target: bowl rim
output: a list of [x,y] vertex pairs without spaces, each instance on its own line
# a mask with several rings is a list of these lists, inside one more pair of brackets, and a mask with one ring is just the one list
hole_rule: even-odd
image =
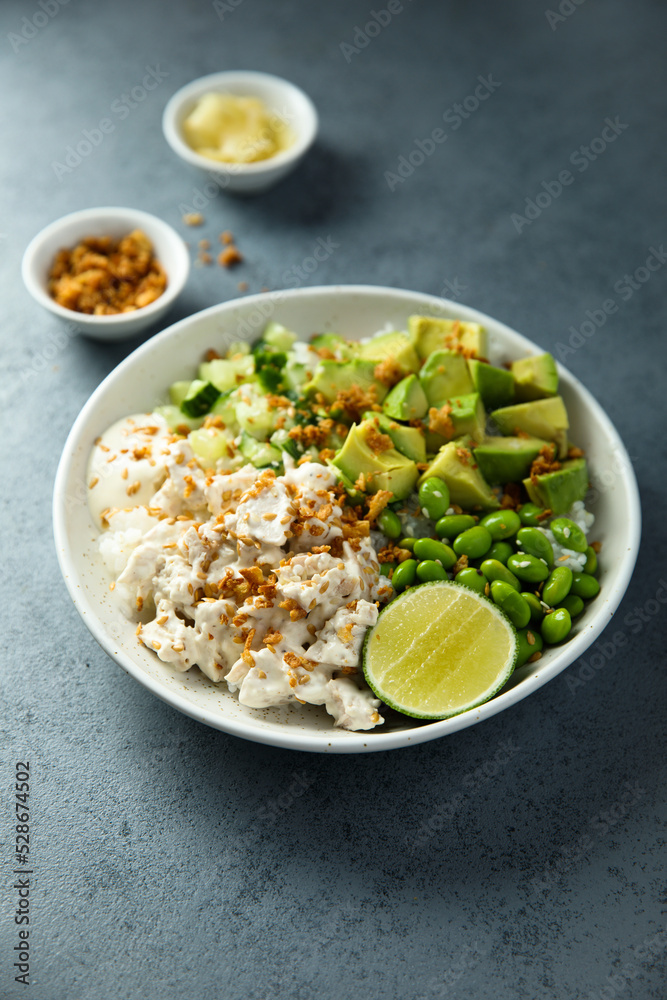
[[[136,323],[139,316],[148,323],[151,316],[168,308],[183,290],[190,272],[190,257],[183,237],[169,224],[159,217],[140,209],[112,206],[103,206],[77,210],[60,217],[48,224],[33,237],[24,251],[21,264],[22,279],[28,292],[37,303],[59,317],[75,325],[96,326],[100,328]],[[176,268],[167,273],[168,281],[166,290],[150,304],[132,312],[107,315],[80,313],[62,306],[50,297],[37,276],[36,259],[44,244],[72,223],[84,223],[105,218],[120,220],[127,219],[129,225],[135,228],[147,223],[161,231],[163,238],[171,243],[179,260]]]
[[[191,81],[177,90],[168,101],[162,114],[162,128],[165,139],[174,152],[189,163],[205,170],[233,177],[245,178],[255,176],[259,177],[300,159],[314,142],[319,126],[318,112],[311,98],[299,86],[284,78],[261,71],[243,70],[229,70],[209,74]],[[207,158],[193,150],[184,139],[176,122],[177,116],[186,102],[203,94],[208,90],[220,90],[225,81],[238,81],[241,85],[245,82],[259,82],[270,88],[292,91],[295,98],[302,104],[305,111],[304,126],[291,146],[267,159],[248,163],[227,163]]]
[[[53,500],[54,537],[59,565],[68,590],[77,610],[96,641],[126,672],[161,700],[194,719],[229,734],[280,748],[316,752],[352,753],[375,752],[412,746],[454,733],[493,716],[519,702],[551,680],[579,658],[606,627],[626,592],[637,559],[641,530],[641,507],[636,477],[625,446],[610,419],[597,401],[579,380],[559,363],[559,371],[601,425],[610,444],[625,459],[619,476],[627,491],[627,544],[617,572],[616,587],[605,589],[605,600],[586,629],[561,648],[563,654],[541,670],[476,708],[448,719],[418,724],[412,729],[393,731],[353,732],[343,740],[327,740],[327,732],[315,735],[287,728],[284,733],[269,732],[247,720],[226,719],[224,714],[198,706],[154,677],[148,675],[124,651],[117,648],[102,624],[96,622],[97,606],[87,599],[85,588],[78,589],[78,579],[67,536],[66,483],[80,440],[85,436],[88,422],[108,390],[134,365],[140,365],[148,354],[160,349],[195,321],[229,311],[241,304],[245,307],[259,305],[278,294],[274,291],[235,299],[209,307],[176,322],[137,348],[109,373],[92,394],[80,412],[68,436],[56,473]],[[427,293],[372,285],[329,285],[279,291],[281,301],[306,295],[314,297],[336,294],[377,295],[413,303],[416,298],[427,308],[452,310],[466,320],[492,326],[502,334],[523,342],[528,350],[534,352],[538,345],[500,321],[471,307]]]

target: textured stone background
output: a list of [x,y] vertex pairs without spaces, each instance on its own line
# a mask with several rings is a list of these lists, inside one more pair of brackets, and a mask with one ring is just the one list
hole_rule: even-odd
[[[4,630],[2,684],[0,996],[56,1000],[148,1000],[378,997],[657,998],[665,997],[664,612],[654,600],[665,575],[664,471],[665,267],[624,301],[614,287],[665,240],[664,144],[667,8],[651,0],[561,3],[568,16],[550,26],[543,4],[413,1],[358,53],[341,52],[370,17],[367,3],[251,0],[227,4],[71,0],[45,23],[38,2],[5,0],[0,9],[3,134],[1,146],[3,573]],[[205,231],[188,231],[189,239],[233,229],[247,262],[235,272],[197,268],[169,322],[236,294],[237,281],[279,288],[320,236],[341,243],[307,283],[370,282],[448,294],[499,317],[552,351],[611,296],[620,309],[566,361],[611,414],[633,457],[644,504],[645,540],[634,578],[615,620],[629,642],[590,682],[569,691],[577,666],[513,709],[451,738],[391,754],[326,758],[254,745],[202,727],[153,698],[107,659],[83,626],[61,582],[51,539],[50,498],[55,470],[69,427],[89,394],[136,342],[104,347],[81,338],[54,349],[58,325],[26,296],[18,270],[24,246],[44,224],[69,211],[94,204],[133,204],[176,224],[202,179],[173,156],[161,136],[160,117],[169,95],[188,80],[222,68],[260,68],[291,78],[310,92],[322,116],[320,141],[300,171],[265,197],[240,202],[219,196],[207,205]],[[34,882],[31,987],[13,983],[12,788],[15,760],[32,761]],[[392,193],[383,176],[489,73],[502,86]],[[533,223],[518,233],[510,220],[602,130],[605,117],[629,126]],[[112,116],[117,128],[73,172],[57,180],[52,164],[104,117]],[[143,78],[148,64],[169,74],[125,119],[109,109]],[[634,608],[645,609],[641,631],[631,625]]]

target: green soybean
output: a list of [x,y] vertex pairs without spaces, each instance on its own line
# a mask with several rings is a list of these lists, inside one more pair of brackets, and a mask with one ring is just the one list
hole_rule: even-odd
[[470,589],[475,591],[480,594],[485,594],[488,586],[488,580],[482,571],[473,567],[468,566],[460,570],[455,578],[455,582]]
[[527,626],[530,620],[530,609],[527,603],[511,585],[503,581],[498,580],[491,583],[490,587],[492,599],[505,613],[518,630]]
[[529,502],[522,505],[518,511],[519,517],[523,525],[534,527],[538,526],[542,522],[539,519],[540,515],[544,515],[544,509],[533,503]]
[[516,664],[516,668],[523,665],[536,653],[541,651],[543,647],[543,640],[541,635],[538,631],[528,628],[524,628],[517,631],[518,654]]
[[585,534],[579,526],[569,519],[564,517],[555,519],[550,522],[549,527],[557,541],[564,547],[577,552],[585,552],[588,546]]
[[514,549],[510,543],[506,541],[496,541],[491,547],[486,557],[496,559],[501,563],[506,564],[509,557],[514,553]]
[[470,558],[476,559],[486,555],[492,544],[492,537],[488,529],[481,525],[477,525],[462,532],[454,539],[453,546],[454,550],[457,555],[466,555]]
[[532,555],[525,553],[516,553],[508,559],[507,568],[521,580],[532,583],[538,583],[548,578],[550,572],[547,565],[539,559]]
[[542,620],[545,612],[540,600],[533,592],[521,592],[521,595],[528,604],[531,612],[531,621],[535,622],[539,624]]
[[486,558],[481,564],[480,568],[485,577],[491,582],[497,580],[501,580],[511,585],[518,592],[520,588],[518,579],[504,564],[497,560],[490,558]]
[[571,593],[586,600],[593,598],[600,592],[600,584],[594,576],[584,572],[574,572],[571,589]]
[[595,550],[592,546],[588,546],[586,550],[586,562],[584,566],[584,571],[591,575],[596,575],[598,568],[598,563],[597,554]]
[[400,519],[393,511],[386,508],[379,514],[377,521],[377,526],[388,538],[396,540],[401,536],[403,529]]
[[495,542],[514,536],[521,526],[521,520],[518,514],[512,510],[502,510],[489,513],[481,519],[480,524],[487,528]]
[[560,606],[563,600],[569,593],[572,586],[573,578],[572,570],[564,566],[560,566],[553,570],[549,576],[542,590],[542,600],[551,607]]
[[565,607],[561,607],[546,615],[541,625],[541,634],[544,641],[550,645],[554,645],[563,641],[568,635],[571,629],[571,618],[569,613]]
[[416,577],[417,561],[413,559],[407,559],[399,564],[396,568],[393,575],[392,580],[394,588],[397,592],[401,592],[407,587],[413,584]]
[[415,557],[421,561],[426,560],[430,560],[440,562],[445,569],[449,569],[456,563],[457,559],[456,554],[452,548],[440,541],[429,538],[421,538],[416,540],[413,549]]
[[416,575],[420,582],[427,582],[448,579],[448,575],[446,571],[440,563],[433,560],[424,560],[418,563],[416,570]]
[[437,477],[430,477],[423,482],[419,488],[418,492],[419,502],[421,507],[427,514],[430,519],[436,521],[445,515],[450,505],[449,489],[446,483],[441,479]]
[[380,575],[387,577],[390,577],[391,571],[395,568],[397,564],[393,562],[389,562],[380,564]]
[[517,545],[524,552],[546,561],[548,567],[552,569],[554,562],[554,555],[553,548],[551,544],[544,533],[537,528],[531,527],[523,527],[518,532],[516,538]]
[[571,619],[572,619],[580,615],[584,609],[584,602],[582,598],[574,594],[569,593],[560,604],[569,612]]
[[438,537],[452,539],[467,529],[473,527],[476,523],[475,519],[472,515],[458,514],[442,516],[437,522],[435,528]]
[[405,537],[400,540],[398,544],[400,548],[406,549],[410,551],[413,551],[416,539],[413,537]]

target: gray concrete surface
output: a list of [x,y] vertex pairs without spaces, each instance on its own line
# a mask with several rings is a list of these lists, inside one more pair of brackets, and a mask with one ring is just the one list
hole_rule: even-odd
[[[255,0],[190,3],[5,0],[0,9],[3,124],[1,144],[3,587],[0,997],[40,1000],[241,1000],[333,998],[665,998],[664,608],[656,598],[665,575],[664,479],[665,267],[625,294],[619,290],[666,237],[664,180],[667,8],[650,0],[543,3],[405,2],[382,29],[356,32],[374,19],[369,4]],[[161,136],[160,113],[173,90],[203,73],[233,67],[266,69],[296,81],[311,94],[322,116],[319,142],[299,173],[256,201],[215,197],[205,206],[206,226],[189,238],[234,231],[246,262],[232,274],[216,267],[195,269],[170,321],[234,295],[241,280],[253,291],[281,286],[320,236],[341,244],[306,283],[370,282],[448,294],[497,316],[552,351],[610,297],[619,310],[565,360],[612,416],[633,457],[644,503],[644,542],[634,578],[615,620],[630,642],[616,655],[599,639],[605,666],[572,692],[566,682],[579,665],[503,715],[442,741],[386,755],[324,758],[253,745],[198,725],[153,698],[106,658],[83,626],[61,582],[51,538],[50,501],[54,473],[69,427],[96,384],[140,341],[105,347],[81,338],[56,346],[57,324],[29,299],[20,282],[20,257],[31,236],[52,218],[91,204],[145,207],[176,226],[202,179],[173,156]],[[30,986],[15,981],[14,784],[16,761],[31,766]],[[445,123],[448,139],[392,191],[385,176],[489,75],[500,85],[455,129],[455,110]],[[53,165],[105,116],[116,128],[71,171],[57,178]],[[511,219],[568,167],[575,179],[526,226]],[[601,134],[607,117],[624,126],[584,170],[569,158]],[[140,84],[148,65],[167,75],[122,118],[123,95]]]

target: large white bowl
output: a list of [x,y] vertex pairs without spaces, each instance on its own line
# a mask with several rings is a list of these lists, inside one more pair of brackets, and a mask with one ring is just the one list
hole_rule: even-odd
[[640,509],[636,482],[627,452],[608,417],[581,383],[561,367],[561,390],[569,411],[573,440],[587,451],[593,485],[591,506],[596,516],[593,536],[603,542],[601,557],[601,593],[576,621],[573,638],[563,646],[549,648],[538,662],[521,667],[501,694],[480,707],[447,720],[427,723],[396,715],[374,731],[359,734],[334,729],[324,709],[302,706],[264,710],[245,709],[223,684],[215,685],[195,669],[185,674],[176,672],[137,643],[134,626],[117,611],[109,591],[109,579],[97,553],[98,532],[89,515],[86,497],[86,467],[93,440],[115,421],[133,412],[152,409],[163,398],[170,383],[193,375],[205,350],[241,337],[256,338],[270,318],[281,322],[304,338],[316,331],[335,330],[351,338],[366,337],[386,325],[404,329],[408,315],[415,312],[479,322],[489,330],[491,358],[496,363],[540,351],[533,343],[504,325],[472,309],[428,295],[395,289],[360,286],[333,286],[261,294],[214,306],[179,322],[139,347],[103,381],[81,412],[68,438],[57,474],[54,498],[54,521],[57,552],[66,585],[86,625],[103,648],[135,679],[178,710],[215,728],[259,742],[287,748],[326,752],[362,752],[404,747],[448,735],[498,713],[531,694],[577,659],[609,623],[628,585],[637,556],[640,534]]

